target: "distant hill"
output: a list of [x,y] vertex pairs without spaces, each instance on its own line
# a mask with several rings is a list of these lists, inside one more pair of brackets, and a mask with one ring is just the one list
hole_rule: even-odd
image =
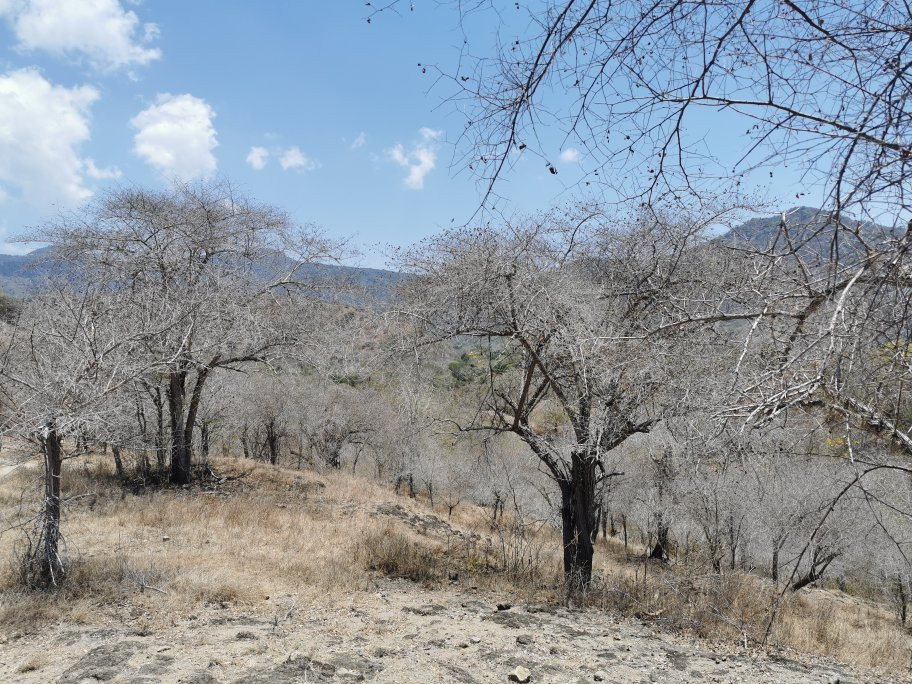
[[[60,275],[59,266],[48,260],[52,248],[44,247],[25,255],[0,255],[0,294],[21,298],[38,291],[48,276]],[[410,277],[406,274],[382,269],[364,268],[331,264],[309,264],[300,271],[311,279],[323,282],[343,283],[365,292],[370,299],[388,300],[392,297],[396,286]],[[834,228],[827,212],[802,205],[784,212],[789,233],[803,257],[829,261],[834,233]],[[781,252],[787,248],[780,229],[781,215],[751,219],[713,240],[728,245],[748,245],[757,249]],[[875,243],[896,237],[901,231],[871,222],[863,222],[843,217],[844,225],[856,230],[866,243]],[[848,230],[840,232],[840,252],[843,258],[859,249],[860,243]],[[279,272],[292,266],[291,260],[278,253],[273,264],[264,266],[264,270]]]
[[[802,256],[825,260],[830,260],[836,231],[829,212],[805,206],[788,209],[784,214],[789,237]],[[782,252],[789,248],[781,229],[782,214],[768,217],[751,219],[717,238],[718,242],[730,245],[749,245],[754,248]],[[842,259],[858,251],[862,246],[860,240],[850,232],[855,230],[866,244],[876,244],[898,236],[905,228],[897,230],[871,222],[862,222],[843,215],[842,220],[844,226],[851,230],[839,230],[839,252]]]
[[[60,275],[60,266],[47,258],[53,255],[50,247],[44,247],[24,255],[8,255],[0,254],[0,293],[17,298],[22,298],[41,290],[43,282],[50,276]],[[408,276],[389,270],[316,263],[306,265],[299,271],[309,279],[328,283],[332,282],[347,285],[367,293],[370,298],[385,300],[391,298],[397,285]],[[267,270],[273,270],[277,272],[291,268],[293,262],[282,254]]]

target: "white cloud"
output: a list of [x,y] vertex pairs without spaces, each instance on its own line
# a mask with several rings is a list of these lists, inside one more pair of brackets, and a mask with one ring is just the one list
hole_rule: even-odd
[[212,123],[215,113],[205,101],[189,94],[173,95],[165,93],[158,96],[155,103],[135,116],[130,123],[136,130],[133,151],[148,164],[169,178],[173,177],[185,180],[212,174],[216,170],[217,162],[212,150],[218,145],[216,131]]
[[365,132],[360,132],[353,142],[351,143],[350,148],[352,150],[356,150],[362,148],[366,143],[367,137]]
[[582,159],[582,155],[578,149],[572,148],[567,148],[561,152],[560,156],[560,160],[565,163],[574,163],[578,162]]
[[51,205],[73,206],[92,195],[84,183],[83,172],[92,176],[92,169],[98,170],[94,163],[80,157],[79,146],[90,138],[90,107],[100,97],[96,89],[86,86],[69,88],[53,85],[35,68],[9,72],[0,76],[0,181],[5,187],[5,195],[11,190],[24,201],[36,207],[46,208]]
[[91,178],[98,180],[113,180],[118,179],[122,176],[122,172],[116,166],[99,168],[91,158],[87,158],[84,162],[84,169],[86,174]]
[[113,70],[147,63],[161,57],[161,50],[144,45],[159,37],[158,26],[151,23],[141,24],[136,14],[123,8],[118,0],[0,0],[0,16],[10,24],[20,48],[27,50],[38,50],[72,58],[84,58],[95,68],[101,70]]
[[269,156],[269,152],[265,147],[253,146],[246,158],[246,161],[253,169],[258,171],[263,169],[266,165]]
[[438,130],[427,127],[423,127],[419,129],[419,133],[423,140],[430,141],[437,140],[442,137],[444,132],[442,130]]
[[422,127],[419,131],[422,142],[417,143],[408,151],[401,143],[386,151],[387,155],[395,163],[409,170],[404,182],[410,189],[421,190],[424,186],[424,179],[436,166],[437,155],[435,141],[442,137],[443,131]]
[[305,171],[311,171],[319,168],[319,163],[303,154],[297,146],[292,146],[284,151],[281,156],[279,162],[283,170],[298,169]]

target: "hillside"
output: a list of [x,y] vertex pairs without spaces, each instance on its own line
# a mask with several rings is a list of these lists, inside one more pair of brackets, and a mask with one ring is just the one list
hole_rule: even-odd
[[[339,472],[304,472],[233,458],[214,460],[212,477],[194,490],[125,491],[114,481],[106,460],[97,455],[66,472],[64,486],[70,501],[64,525],[68,555],[76,560],[63,595],[20,592],[7,568],[0,593],[0,678],[6,681],[327,682],[505,682],[511,674],[522,681],[526,669],[532,682],[592,682],[774,681],[789,684],[810,681],[901,681],[895,672],[906,666],[907,640],[876,605],[817,589],[787,606],[785,628],[775,630],[772,649],[760,648],[750,635],[725,632],[725,622],[712,622],[702,634],[676,628],[665,619],[667,588],[694,582],[656,564],[647,568],[655,583],[638,589],[647,569],[641,559],[627,558],[620,546],[599,540],[597,554],[603,589],[593,591],[591,607],[565,605],[558,588],[557,537],[544,530],[524,543],[536,545],[536,582],[505,572],[500,559],[515,541],[490,524],[488,511],[467,504],[451,515],[420,500],[401,497],[373,482]],[[34,482],[33,466],[8,464],[0,469],[0,504],[7,522],[16,517],[23,488]],[[742,618],[750,613],[757,586],[744,585],[735,599]],[[627,617],[603,607],[613,595],[625,596]],[[0,537],[0,551],[7,557],[18,537],[10,531]],[[862,671],[809,653],[827,654],[854,662]],[[689,591],[688,603],[700,603],[699,591]]]
[[[830,259],[835,231],[827,212],[807,206],[790,208],[784,212],[789,235],[798,251],[804,256],[824,260]],[[788,249],[780,227],[782,215],[750,219],[719,237],[717,241],[733,246],[747,244],[756,249],[782,251]],[[876,244],[896,236],[896,231],[889,227],[869,222],[861,222],[851,218],[843,218],[844,225],[850,229],[839,231],[839,250],[842,255],[850,254],[860,249],[862,241],[867,244]],[[857,231],[858,237],[852,235],[852,231]]]
[[[60,275],[59,266],[47,260],[52,256],[51,248],[45,246],[25,255],[10,255],[0,254],[0,293],[19,298],[24,297],[39,290],[48,276]],[[299,271],[307,277],[314,280],[341,283],[366,292],[378,299],[386,299],[390,297],[394,288],[402,279],[404,275],[388,270],[356,267],[334,264],[319,264],[309,264]],[[276,271],[289,270],[294,262],[280,254],[271,268]]]
[[[51,248],[44,247],[25,255],[12,255],[0,254],[0,293],[20,299],[40,289],[44,280],[50,275],[58,275],[57,268],[47,261]],[[397,284],[408,276],[395,271],[330,264],[310,264],[302,272],[314,280],[340,282],[367,293],[373,298],[384,300],[390,298]],[[800,246],[801,254],[828,260],[832,244],[833,228],[827,222],[827,216],[820,210],[804,206],[785,211],[790,232]],[[718,237],[716,241],[730,245],[748,244],[757,249],[785,248],[780,233],[781,214],[773,216],[754,218]],[[846,219],[846,225],[857,230],[865,241],[878,242],[895,236],[895,231],[889,227]],[[859,241],[844,230],[841,234],[842,248],[850,253],[859,247]],[[292,261],[279,255],[273,268],[277,271],[290,266]]]

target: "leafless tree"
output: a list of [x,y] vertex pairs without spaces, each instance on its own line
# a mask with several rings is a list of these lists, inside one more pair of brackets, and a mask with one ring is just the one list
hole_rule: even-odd
[[218,369],[237,369],[253,363],[268,363],[281,351],[299,340],[307,316],[295,317],[296,295],[307,279],[307,264],[330,255],[333,245],[312,228],[296,229],[282,212],[239,195],[229,183],[177,184],[162,193],[133,188],[113,190],[80,214],[68,216],[39,232],[38,237],[52,244],[52,257],[84,282],[103,282],[125,294],[124,310],[147,329],[160,331],[146,337],[145,356],[166,364],[166,371],[148,386],[167,411],[170,430],[171,481],[182,484],[190,482],[192,439],[207,381]]
[[80,436],[88,434],[109,436],[117,406],[114,400],[118,393],[142,375],[153,370],[145,356],[137,353],[145,343],[146,337],[160,331],[136,327],[131,317],[122,315],[123,293],[101,284],[73,291],[64,286],[27,300],[16,326],[10,332],[0,370],[4,388],[5,410],[2,431],[37,445],[43,459],[44,485],[43,506],[35,518],[35,531],[28,536],[22,567],[24,581],[31,586],[58,587],[62,581],[65,568],[60,550],[62,497],[61,478],[64,460],[83,454]]
[[516,434],[529,446],[560,490],[565,572],[572,586],[587,587],[591,576],[598,482],[612,474],[606,466],[606,455],[633,435],[650,431],[675,402],[674,384],[664,341],[682,329],[670,326],[664,335],[646,335],[646,331],[663,328],[678,298],[705,281],[706,262],[698,246],[706,223],[683,221],[674,225],[648,222],[621,227],[586,208],[563,215],[556,213],[501,227],[451,231],[432,239],[403,258],[403,265],[417,276],[408,291],[403,319],[413,323],[418,346],[445,339],[475,338],[483,363],[484,397],[474,417],[459,429]]

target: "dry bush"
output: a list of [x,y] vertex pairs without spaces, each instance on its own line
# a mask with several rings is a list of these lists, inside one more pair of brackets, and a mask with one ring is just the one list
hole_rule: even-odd
[[441,560],[439,548],[435,549],[427,539],[417,539],[389,522],[377,528],[366,530],[359,551],[359,559],[368,570],[376,571],[388,576],[407,578],[413,581],[427,583],[438,581],[443,576],[445,560]]
[[37,671],[50,662],[47,654],[38,652],[29,655],[17,666],[16,671],[21,674]]
[[[857,666],[902,670],[907,668],[912,641],[885,606],[847,596],[838,592],[816,589],[784,594],[768,580],[745,572],[708,574],[697,566],[681,564],[669,565],[638,560],[617,565],[598,576],[587,594],[576,598],[583,605],[615,611],[709,640],[786,648],[801,653],[832,657]],[[775,607],[775,616],[768,638],[766,632]]]
[[866,667],[876,667],[907,671],[912,644],[908,633],[900,627],[895,617],[886,606],[855,598],[837,592],[818,589],[812,589],[804,593],[788,595],[772,633],[773,642],[803,652],[835,657],[840,660]]

